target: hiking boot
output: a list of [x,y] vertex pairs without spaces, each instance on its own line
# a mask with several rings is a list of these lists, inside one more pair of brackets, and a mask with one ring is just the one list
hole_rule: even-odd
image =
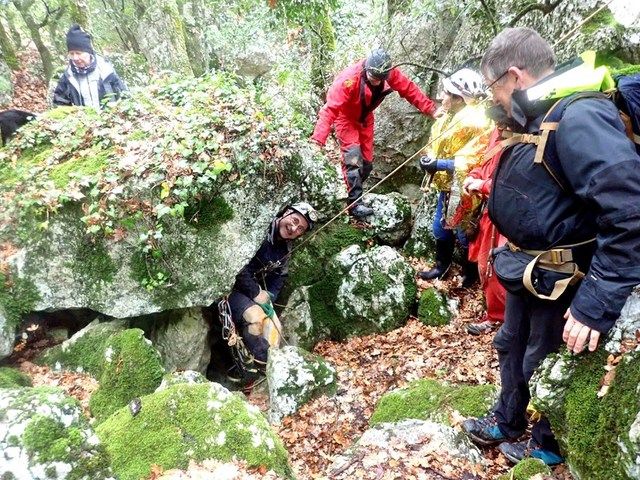
[[475,419],[468,419],[462,423],[462,428],[467,435],[475,442],[485,446],[492,445],[505,441],[507,438],[498,427],[497,420],[494,414],[489,414],[489,415]]
[[454,240],[436,240],[435,265],[432,269],[418,273],[419,278],[426,280],[432,280],[437,278],[439,279],[444,277],[448,271],[452,261],[453,252],[455,245]]
[[564,463],[564,458],[553,451],[544,449],[532,439],[524,441],[511,443],[506,442],[502,443],[498,446],[499,451],[510,461],[513,463],[517,463],[525,458],[537,458],[549,466],[552,466]]
[[496,330],[500,327],[501,323],[496,321],[486,320],[482,321],[468,324],[466,328],[467,333],[474,335],[480,335],[492,332]]
[[479,281],[479,277],[478,266],[476,262],[471,262],[467,260],[468,253],[468,249],[463,249],[463,255],[462,270],[463,276],[461,284],[461,288],[469,288]]
[[363,220],[368,217],[374,214],[374,210],[370,207],[366,206],[363,204],[358,204],[350,210],[350,215],[359,220]]

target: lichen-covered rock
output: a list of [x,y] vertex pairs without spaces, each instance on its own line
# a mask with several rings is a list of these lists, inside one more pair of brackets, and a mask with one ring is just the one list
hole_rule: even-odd
[[163,315],[164,322],[156,325],[151,335],[151,341],[162,357],[164,368],[170,372],[176,370],[195,370],[205,375],[211,356],[211,352],[208,340],[209,325],[204,318],[200,308],[192,308],[183,310],[173,311]]
[[449,425],[449,415],[455,411],[466,417],[478,417],[486,414],[496,399],[496,388],[492,385],[453,385],[430,379],[422,379],[411,383],[405,387],[387,393],[380,399],[370,420],[371,425],[388,422],[396,422],[408,419],[414,419],[429,420]]
[[614,365],[607,361],[608,353],[602,349],[592,353],[576,357],[565,352],[548,357],[530,382],[534,407],[548,417],[574,478],[579,479],[605,478],[613,480],[637,478],[640,473],[640,441],[637,424],[640,411],[640,350],[625,354],[615,367],[615,375],[609,372]]
[[5,108],[6,105],[9,104],[13,95],[13,87],[11,79],[11,70],[3,59],[0,63],[0,108]]
[[250,86],[242,86],[237,78],[222,73],[190,80],[162,80],[117,103],[99,115],[90,109],[66,108],[53,109],[21,129],[19,134],[0,154],[0,219],[4,226],[0,239],[7,247],[0,282],[0,357],[8,355],[20,317],[32,311],[86,308],[120,319],[175,309],[206,306],[231,289],[237,273],[257,250],[273,217],[285,204],[303,199],[329,214],[336,208],[337,172],[322,154],[309,146],[305,134],[291,126],[290,118],[276,110]]
[[295,413],[298,409],[312,398],[325,394],[335,394],[337,377],[335,369],[320,357],[293,346],[287,346],[280,349],[270,349],[267,367],[267,379],[269,387],[270,407],[268,415],[269,421],[274,424],[279,423],[283,417]]
[[607,340],[605,346],[606,350],[614,354],[619,353],[623,344],[630,342],[634,345],[637,333],[640,329],[640,289],[635,289],[627,300],[621,312],[620,316],[607,336]]
[[206,377],[199,372],[190,370],[187,371],[175,372],[165,374],[160,385],[155,392],[159,392],[175,385],[180,384],[201,384],[209,382]]
[[367,219],[373,230],[373,236],[378,239],[381,243],[393,246],[399,246],[405,241],[409,234],[411,229],[411,207],[407,199],[399,193],[393,192],[387,195],[373,194],[366,195],[364,199],[364,203],[374,209],[374,214]]
[[27,375],[16,369],[7,367],[0,367],[0,388],[30,387],[32,384],[31,379]]
[[18,480],[42,480],[57,479],[82,480],[109,479],[114,480],[109,464],[109,458],[99,440],[87,422],[77,401],[64,395],[58,388],[31,388],[0,389],[0,478]]
[[435,288],[431,287],[421,291],[418,308],[418,319],[426,325],[433,326],[439,326],[447,324],[450,322],[453,313],[450,311],[447,298]]
[[[414,462],[423,461],[425,457],[440,453],[450,456],[465,459],[473,463],[480,463],[483,457],[477,447],[473,445],[467,436],[462,432],[451,427],[430,421],[416,420],[406,420],[398,423],[382,423],[369,428],[346,454],[339,455],[330,467],[330,471],[342,471],[352,463],[354,458],[368,457],[368,467],[373,469],[377,466],[387,469],[387,464],[390,459],[409,456],[414,456]],[[413,463],[410,457],[407,462]]]
[[365,331],[385,332],[398,327],[406,320],[410,308],[415,301],[416,290],[413,271],[404,258],[393,248],[386,246],[377,246],[364,252],[360,247],[341,252],[336,258],[336,262],[341,263],[343,268],[350,264],[348,272],[343,278],[337,292],[336,305],[346,322],[360,323]]
[[145,338],[142,329],[129,329],[114,335],[108,339],[105,345],[102,372],[99,378],[99,388],[91,396],[89,405],[92,415],[100,422],[104,420],[114,412],[134,399],[152,392],[160,385],[162,378],[165,373],[160,356],[149,340]]
[[415,219],[410,236],[405,245],[404,250],[410,255],[430,258],[435,250],[435,240],[433,236],[433,220],[435,215],[437,196],[437,192],[431,192],[422,198],[416,210]]
[[153,464],[158,465],[165,469],[186,468],[190,460],[200,461],[210,459],[225,461],[234,457],[245,460],[251,466],[264,466],[288,477],[292,476],[285,450],[279,438],[275,435],[266,419],[257,408],[249,404],[239,395],[233,394],[218,384],[209,383],[195,385],[179,384],[141,398],[141,410],[133,417],[128,408],[121,409],[97,427],[96,431],[112,458],[112,467],[120,480],[138,480],[149,475]]
[[126,329],[128,325],[127,320],[117,320],[106,322],[100,322],[96,319],[61,344],[48,349],[38,358],[38,362],[49,366],[56,370],[69,370],[79,372],[86,372],[98,380],[101,376],[105,360],[105,353],[107,341],[115,334]]
[[413,271],[404,258],[395,250],[388,246],[377,246],[365,251],[358,245],[353,245],[338,253],[323,268],[324,275],[304,291],[297,292],[285,309],[282,315],[285,326],[290,311],[294,320],[289,328],[295,331],[295,339],[302,345],[309,347],[326,337],[341,339],[354,335],[388,331],[398,327],[405,321],[415,300],[416,288]]
[[289,344],[300,347],[307,350],[311,350],[315,344],[316,338],[326,337],[331,333],[327,330],[323,331],[319,331],[314,324],[312,315],[309,290],[309,286],[303,286],[298,288],[291,294],[287,303],[285,311],[281,317],[283,329],[283,334]]
[[552,474],[551,469],[539,459],[533,458],[526,458],[519,462],[506,474],[499,477],[498,480],[530,480],[535,477],[541,480]]

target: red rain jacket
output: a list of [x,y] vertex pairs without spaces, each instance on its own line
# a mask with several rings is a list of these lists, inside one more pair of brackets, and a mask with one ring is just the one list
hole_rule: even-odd
[[326,102],[319,112],[319,117],[312,138],[323,146],[337,117],[342,116],[354,123],[366,125],[372,113],[387,95],[395,91],[423,113],[432,117],[436,109],[436,105],[429,97],[425,95],[415,83],[410,80],[396,67],[391,70],[387,79],[383,84],[375,97],[370,85],[365,82],[366,76],[364,72],[364,59],[347,68],[338,74],[328,92]]

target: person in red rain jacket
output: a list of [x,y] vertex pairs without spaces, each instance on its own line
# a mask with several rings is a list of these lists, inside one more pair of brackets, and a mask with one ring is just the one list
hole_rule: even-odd
[[[499,233],[489,218],[488,211],[485,206],[479,221],[478,235],[469,244],[468,256],[470,262],[477,262],[482,287],[484,291],[487,308],[486,317],[480,321],[467,325],[467,331],[471,334],[476,335],[495,330],[504,321],[505,295],[505,290],[493,273],[490,261],[490,254],[491,250],[506,243],[506,238]],[[466,192],[478,194],[486,199],[491,191],[492,177],[497,166],[502,152],[501,150],[496,152],[477,167],[470,172],[462,184]],[[500,131],[497,127],[492,133],[488,144],[487,151],[490,155],[495,146],[501,141]]]
[[397,68],[393,68],[390,57],[383,49],[376,49],[369,57],[350,66],[338,74],[328,92],[325,105],[320,109],[312,140],[324,147],[333,126],[341,148],[343,173],[348,192],[348,205],[353,204],[350,210],[351,215],[362,220],[373,213],[372,209],[361,203],[362,184],[372,171],[374,119],[373,112],[390,93],[396,91],[424,114],[434,117],[437,105]]

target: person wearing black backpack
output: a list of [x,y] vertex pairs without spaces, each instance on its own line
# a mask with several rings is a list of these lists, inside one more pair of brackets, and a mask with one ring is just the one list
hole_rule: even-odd
[[527,456],[538,458],[550,465],[564,462],[548,421],[544,418],[533,426],[530,440],[517,442],[527,429],[526,410],[530,397],[528,382],[534,370],[549,353],[557,351],[564,342],[573,354],[596,349],[600,340],[612,327],[633,288],[640,283],[640,160],[614,102],[597,91],[607,89],[612,82],[607,70],[596,69],[583,59],[555,69],[555,58],[550,46],[536,31],[526,28],[509,28],[500,33],[491,43],[482,60],[481,69],[494,100],[494,119],[508,122],[509,128],[502,143],[503,152],[494,175],[488,206],[490,219],[508,240],[507,246],[494,250],[494,271],[507,291],[505,320],[494,340],[500,363],[501,389],[498,401],[488,416],[463,422],[463,430],[477,443],[485,445],[500,444],[499,449],[511,461],[516,462]]

